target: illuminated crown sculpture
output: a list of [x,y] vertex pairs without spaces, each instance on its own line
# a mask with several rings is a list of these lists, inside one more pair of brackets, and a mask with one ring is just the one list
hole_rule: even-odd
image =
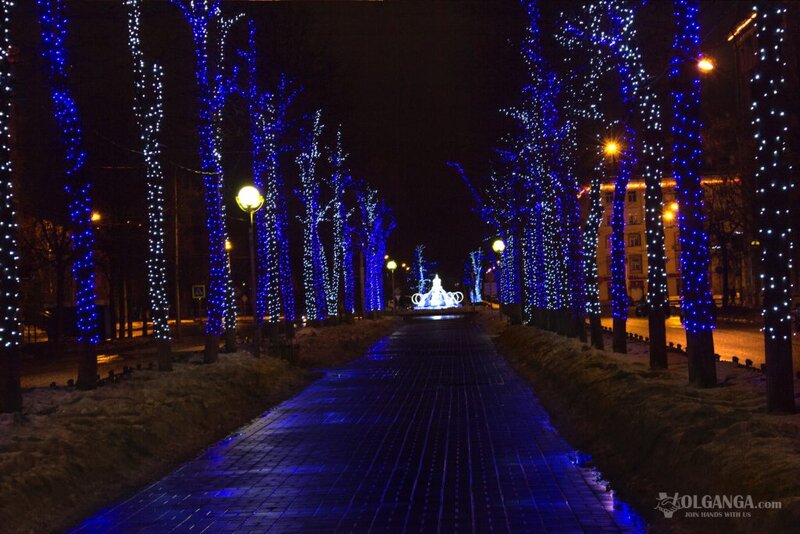
[[414,309],[441,309],[458,307],[462,301],[464,297],[461,292],[446,292],[442,287],[441,279],[436,275],[432,282],[432,287],[430,291],[426,293],[417,293],[413,295],[411,300],[414,305]]

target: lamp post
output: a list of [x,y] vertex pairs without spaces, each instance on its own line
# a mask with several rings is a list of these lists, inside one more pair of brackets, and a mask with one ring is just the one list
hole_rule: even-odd
[[498,237],[492,244],[492,250],[496,253],[498,257],[496,280],[498,308],[502,317],[501,283],[502,267],[502,254],[506,247],[504,241]]
[[241,209],[249,215],[250,222],[249,229],[250,267],[251,288],[250,295],[251,306],[253,315],[254,328],[252,354],[256,357],[260,356],[261,336],[261,317],[258,317],[256,297],[256,275],[255,252],[254,221],[254,215],[263,205],[265,199],[255,187],[251,186],[245,186],[238,193],[236,199],[237,203]]
[[386,265],[387,269],[391,272],[391,281],[393,309],[393,314],[396,314],[397,302],[395,291],[395,271],[397,267],[397,264],[395,260],[389,260]]

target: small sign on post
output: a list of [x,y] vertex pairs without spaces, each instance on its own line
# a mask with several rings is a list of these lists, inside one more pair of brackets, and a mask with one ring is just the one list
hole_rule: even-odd
[[192,285],[192,295],[193,299],[200,300],[204,299],[206,295],[206,290],[205,285]]

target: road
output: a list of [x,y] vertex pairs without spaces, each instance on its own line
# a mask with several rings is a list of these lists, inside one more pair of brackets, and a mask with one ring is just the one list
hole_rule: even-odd
[[[751,325],[734,325],[728,323],[718,326],[714,333],[715,352],[721,355],[721,359],[730,361],[736,355],[743,365],[748,357],[757,366],[764,362],[764,343],[763,334],[755,327]],[[680,343],[685,348],[686,340],[685,332],[678,317],[674,316],[667,319],[667,341],[676,344]],[[644,336],[648,336],[648,323],[646,318],[636,317],[630,317],[627,323],[627,331],[633,333]],[[795,335],[793,345],[794,368],[800,371],[800,337]],[[612,318],[603,318],[602,322],[604,326],[612,327]]]
[[643,532],[642,519],[597,482],[598,473],[579,465],[579,457],[553,426],[530,386],[511,370],[484,333],[464,319],[434,320],[414,319],[377,344],[364,357],[340,369],[332,370],[304,391],[127,500],[101,511],[76,527],[75,532],[541,532]]

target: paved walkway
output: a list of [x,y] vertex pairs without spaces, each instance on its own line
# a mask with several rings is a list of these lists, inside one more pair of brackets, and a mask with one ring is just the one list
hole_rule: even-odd
[[576,453],[556,432],[531,389],[499,358],[488,338],[464,320],[419,320],[404,326],[372,348],[368,355],[341,369],[334,370],[299,394],[128,500],[104,510],[77,527],[76,532],[379,532],[598,532],[643,531],[641,520],[595,481],[597,474],[576,465]]

